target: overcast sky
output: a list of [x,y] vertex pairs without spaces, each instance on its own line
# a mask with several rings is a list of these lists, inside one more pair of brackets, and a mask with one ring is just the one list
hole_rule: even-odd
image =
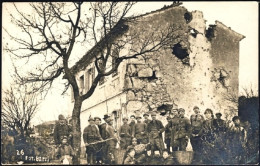
[[[258,3],[253,1],[249,2],[222,2],[183,2],[183,6],[187,8],[190,11],[198,10],[203,12],[204,18],[207,22],[206,25],[213,24],[217,20],[223,23],[235,31],[247,37],[240,42],[240,58],[239,75],[240,93],[243,87],[250,87],[251,83],[254,90],[258,92]],[[61,113],[67,114],[67,112],[71,112],[73,110],[68,110],[66,103],[70,101],[70,97],[66,96],[61,96],[61,88],[58,90],[54,90],[47,96],[46,100],[42,103],[39,111],[33,120],[33,123],[37,124],[43,121],[53,120],[57,119],[58,115]],[[130,12],[135,14],[141,14],[162,8],[164,5],[168,5],[173,2],[138,2],[131,10]],[[10,73],[12,70],[12,66],[9,58],[5,53],[2,57],[2,88],[8,87],[10,80]],[[5,28],[9,22],[4,20],[2,24]],[[3,6],[3,12],[2,16],[5,17],[5,9]]]

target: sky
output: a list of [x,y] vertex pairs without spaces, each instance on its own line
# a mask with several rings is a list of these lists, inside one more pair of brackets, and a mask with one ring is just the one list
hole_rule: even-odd
[[[258,91],[258,21],[258,3],[253,1],[241,2],[242,1],[236,2],[235,1],[229,2],[189,2],[185,1],[182,6],[186,7],[190,12],[196,10],[202,11],[207,25],[214,24],[216,20],[220,21],[233,30],[247,37],[240,42],[240,49],[239,82],[240,86],[239,89],[241,93],[244,88],[249,88],[252,86],[253,90]],[[68,102],[70,102],[70,96],[61,96],[62,88],[59,87],[59,83],[61,80],[56,81],[57,88],[49,93],[46,98],[42,103],[38,112],[32,122],[34,124],[38,124],[44,121],[55,120],[61,112],[66,116],[73,110],[68,110]],[[173,2],[149,2],[139,2],[131,9],[129,14],[139,15],[145,13],[162,8],[165,5],[169,5]],[[7,88],[11,81],[10,74],[13,71],[12,66],[10,59],[7,54],[2,54],[2,89]],[[2,12],[2,24],[4,27],[9,26],[10,22],[7,18],[7,13],[4,5]]]

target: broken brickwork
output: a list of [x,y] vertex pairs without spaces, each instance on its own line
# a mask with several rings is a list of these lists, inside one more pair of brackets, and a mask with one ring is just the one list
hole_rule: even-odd
[[[150,111],[158,111],[158,115],[166,115],[157,110],[162,107],[169,111],[173,107],[184,108],[188,118],[191,114],[194,106],[199,106],[203,114],[205,108],[210,108],[215,112],[222,112],[225,118],[230,114],[229,110],[234,108],[235,106],[224,99],[224,96],[232,90],[238,94],[239,41],[244,37],[226,27],[221,23],[217,21],[215,26],[210,26],[210,30],[206,30],[206,21],[203,17],[203,13],[199,11],[188,12],[184,7],[175,7],[162,12],[143,18],[143,24],[139,21],[140,26],[149,26],[161,24],[166,24],[167,21],[181,24],[183,30],[179,32],[182,37],[172,43],[171,49],[162,49],[159,53],[151,54],[131,60],[127,65],[125,79],[125,89],[127,92],[127,101],[126,108],[129,114],[143,113]],[[165,116],[158,116],[158,118],[166,122]]]

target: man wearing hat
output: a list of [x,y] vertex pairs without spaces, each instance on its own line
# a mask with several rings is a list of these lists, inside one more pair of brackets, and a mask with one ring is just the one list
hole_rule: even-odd
[[148,142],[147,131],[146,133],[147,125],[145,123],[141,122],[142,117],[140,116],[142,115],[137,115],[136,117],[137,123],[134,125],[133,130],[133,138],[134,136],[137,140],[137,144],[147,144]]
[[215,130],[216,133],[222,133],[226,131],[225,121],[222,119],[221,118],[222,114],[220,112],[215,114],[216,115],[216,119],[213,120],[213,126]]
[[84,129],[83,134],[83,139],[86,147],[87,159],[88,164],[95,164],[96,162],[96,151],[97,147],[96,144],[92,145],[88,145],[91,143],[98,142],[96,141],[101,141],[102,139],[98,130],[96,126],[95,125],[94,120],[91,116],[88,121],[89,123],[89,125]]
[[152,117],[152,121],[148,124],[147,129],[147,131],[149,135],[149,141],[151,145],[151,155],[154,156],[154,152],[156,149],[157,147],[158,151],[159,149],[160,155],[162,155],[162,151],[164,148],[164,146],[162,138],[162,134],[164,131],[164,127],[161,121],[156,119],[156,114],[154,111],[151,115]]
[[119,135],[121,139],[120,140],[120,145],[121,149],[126,149],[131,143],[131,129],[129,125],[128,124],[128,119],[127,117],[123,117],[123,124],[120,128],[119,131]]
[[[97,148],[98,150],[96,154],[96,164],[101,164],[102,162],[102,154],[101,147],[102,149],[102,144],[100,143],[101,144],[97,144]],[[94,117],[95,125],[99,132],[100,134],[101,126],[101,118],[99,117]]]
[[198,106],[194,106],[193,111],[195,112],[191,115],[190,119],[191,125],[191,135],[190,140],[194,153],[194,159],[196,163],[200,163],[202,142],[201,140],[202,126],[204,119],[204,118],[200,113],[199,107]]
[[117,141],[116,132],[116,131],[113,126],[113,120],[112,118],[108,118],[107,121],[108,124],[106,129],[107,133],[107,138],[105,139],[112,139],[107,141],[106,140],[107,150],[107,161],[106,159],[105,164],[114,164],[115,158],[115,150]]
[[111,117],[109,115],[105,114],[103,120],[104,118],[105,123],[101,124],[100,129],[100,134],[103,139],[107,138],[106,137],[106,130],[108,123],[107,125],[107,120]]
[[246,154],[245,153],[246,144],[247,140],[247,133],[246,131],[241,125],[239,116],[234,116],[232,119],[232,120],[234,124],[235,125],[230,128],[229,137],[229,139],[231,144],[230,147],[232,154],[233,155],[229,157],[232,158],[233,162],[232,160],[231,163],[236,164],[244,164],[245,162],[245,158],[244,158]]
[[178,109],[179,118],[171,124],[173,136],[171,139],[171,143],[173,151],[177,151],[177,150],[181,151],[185,151],[187,146],[188,140],[188,139],[190,136],[190,132],[191,126],[190,122],[188,118],[184,117],[185,113],[185,110],[182,108]]
[[[100,131],[99,131],[102,138],[104,140],[108,138],[107,129],[108,125],[108,121],[110,117],[108,114],[105,114],[103,118],[103,121],[104,119],[105,123],[101,124],[100,129]],[[101,152],[102,160],[103,162],[107,162],[108,161],[107,156],[108,147],[106,142],[105,142],[103,143],[102,144],[102,148]]]
[[148,113],[144,113],[143,115],[144,119],[144,122],[147,126],[148,124],[151,120],[149,118],[149,114]]
[[64,116],[61,113],[58,117],[59,120],[58,121],[55,125],[54,130],[54,139],[55,145],[59,146],[62,142],[62,138],[65,136],[67,137],[69,141],[68,141],[69,143],[72,137],[72,128],[68,125],[66,120]]
[[170,126],[171,120],[170,116],[166,116],[168,117],[166,118],[168,123],[166,124],[165,129],[165,134],[164,141],[166,145],[168,153],[170,153],[170,146],[171,140],[170,142],[171,138],[171,130]]

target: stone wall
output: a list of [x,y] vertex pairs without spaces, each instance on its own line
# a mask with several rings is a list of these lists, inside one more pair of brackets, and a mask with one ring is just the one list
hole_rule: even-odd
[[[173,107],[184,108],[186,111],[186,116],[190,117],[194,106],[200,107],[202,114],[206,108],[211,108],[214,113],[222,112],[224,118],[230,113],[230,109],[235,107],[233,103],[226,101],[223,96],[231,92],[224,86],[227,85],[235,88],[234,93],[238,93],[238,76],[239,44],[238,35],[234,37],[233,32],[223,30],[223,26],[217,25],[218,32],[214,39],[208,37],[203,13],[199,11],[188,12],[184,7],[174,7],[163,12],[144,17],[138,24],[131,28],[150,27],[172,23],[176,23],[183,27],[183,31],[178,31],[181,37],[173,42],[171,46],[174,49],[161,49],[158,53],[151,54],[132,60],[127,64],[126,71],[125,89],[127,92],[127,111],[133,114],[151,111],[156,111],[160,108],[164,108],[169,110]],[[165,125],[166,123],[165,113],[158,111],[158,118],[162,120]],[[218,78],[221,76],[226,78],[224,85],[222,80]],[[189,20],[185,16],[190,15]],[[181,52],[183,56],[177,54]]]

